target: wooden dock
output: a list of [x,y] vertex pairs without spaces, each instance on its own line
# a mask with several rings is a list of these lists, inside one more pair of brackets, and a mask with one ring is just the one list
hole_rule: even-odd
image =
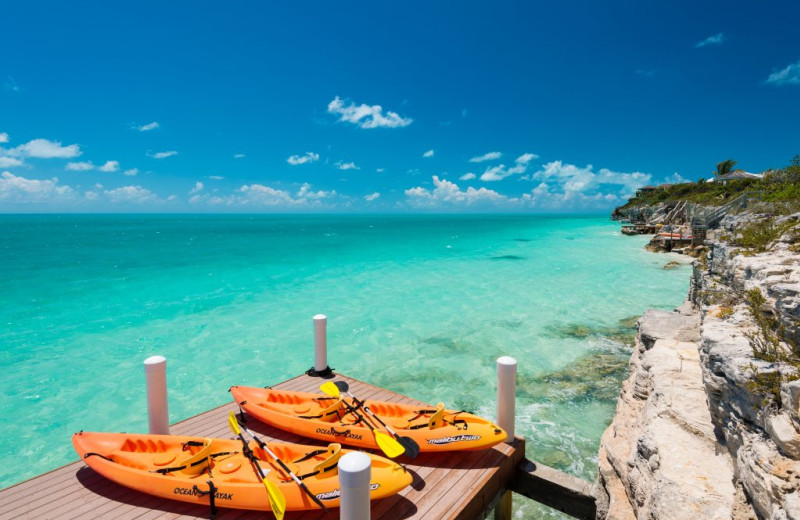
[[[413,476],[412,484],[396,496],[373,502],[371,512],[372,520],[437,520],[441,519],[470,520],[481,518],[510,483],[524,457],[524,439],[516,438],[513,444],[502,444],[485,451],[422,454],[412,461],[401,457],[397,461],[407,466]],[[23,519],[80,519],[147,520],[158,519],[209,519],[210,508],[155,497],[120,486],[102,477],[79,461],[0,491],[0,520]],[[212,437],[231,438],[226,415],[238,407],[233,402],[172,425],[172,434]],[[353,393],[362,399],[424,404],[404,396],[337,374],[336,379],[348,381]],[[250,418],[247,426],[269,439],[310,444],[324,444],[281,431]],[[324,379],[302,375],[272,387],[279,389],[316,392]],[[271,517],[270,513],[220,508],[216,520],[229,520]],[[326,515],[320,511],[287,513],[286,520],[339,519],[339,510],[335,509]]]

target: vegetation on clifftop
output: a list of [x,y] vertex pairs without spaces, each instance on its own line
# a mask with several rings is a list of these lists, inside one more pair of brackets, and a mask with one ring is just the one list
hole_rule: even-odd
[[[637,206],[650,205],[662,202],[682,200],[712,206],[722,205],[736,198],[746,191],[758,191],[762,193],[762,200],[769,202],[778,202],[786,206],[785,212],[800,211],[800,155],[796,155],[788,166],[782,169],[767,171],[762,179],[739,179],[722,182],[705,182],[704,178],[696,182],[676,184],[635,196],[616,210],[622,212],[626,209]],[[727,171],[736,163],[730,159],[718,164],[718,170]]]

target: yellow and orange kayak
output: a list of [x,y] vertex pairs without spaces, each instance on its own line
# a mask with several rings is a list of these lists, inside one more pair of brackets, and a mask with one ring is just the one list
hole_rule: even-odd
[[[216,507],[256,510],[270,510],[267,490],[249,459],[242,454],[242,444],[239,440],[165,435],[81,432],[73,435],[73,446],[86,464],[105,477],[124,486],[157,496],[207,506],[212,503],[207,492],[211,489]],[[270,442],[268,446],[326,507],[338,507],[340,496],[337,461],[345,452],[338,443],[326,447]],[[286,510],[320,509],[277,462],[255,443],[251,441],[250,446],[267,478],[277,486],[286,498]],[[395,494],[411,483],[413,477],[403,467],[383,457],[371,455],[370,499],[379,499]]]
[[[233,386],[230,390],[236,403],[249,414],[266,423],[302,436],[366,448],[377,449],[376,437],[363,421],[369,421],[377,431],[386,431],[383,427],[353,401],[321,394],[277,390],[254,387]],[[488,420],[463,411],[446,410],[441,403],[434,407],[366,400],[364,404],[399,436],[411,438],[418,444],[420,452],[434,452],[485,449],[505,441],[506,432]],[[351,408],[357,408],[358,413],[352,413]]]

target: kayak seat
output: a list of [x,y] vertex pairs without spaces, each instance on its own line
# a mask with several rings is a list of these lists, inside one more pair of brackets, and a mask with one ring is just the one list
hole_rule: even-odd
[[331,422],[335,421],[344,415],[344,407],[343,400],[341,397],[333,401],[333,403],[326,406],[320,406],[319,411],[309,413],[311,414],[300,415],[301,418],[312,419],[317,419],[322,421]]
[[300,415],[305,414],[309,412],[311,408],[309,404],[304,403],[294,406],[293,411],[296,414]]
[[158,455],[153,458],[153,464],[160,467],[162,466],[166,466],[172,463],[178,456],[174,453],[167,452]]
[[397,418],[393,420],[392,420],[391,424],[393,428],[398,429],[407,429],[411,425],[410,424],[409,420],[402,418]]

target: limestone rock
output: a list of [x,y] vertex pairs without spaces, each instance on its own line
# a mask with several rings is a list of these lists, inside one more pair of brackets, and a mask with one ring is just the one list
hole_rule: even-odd
[[705,397],[697,343],[686,339],[698,339],[699,313],[684,306],[680,312],[648,311],[640,322],[638,345],[631,358],[632,376],[623,386],[614,421],[602,437],[599,464],[601,486],[606,492],[600,518],[726,519],[731,517],[734,493],[732,460],[725,450],[719,450]]

